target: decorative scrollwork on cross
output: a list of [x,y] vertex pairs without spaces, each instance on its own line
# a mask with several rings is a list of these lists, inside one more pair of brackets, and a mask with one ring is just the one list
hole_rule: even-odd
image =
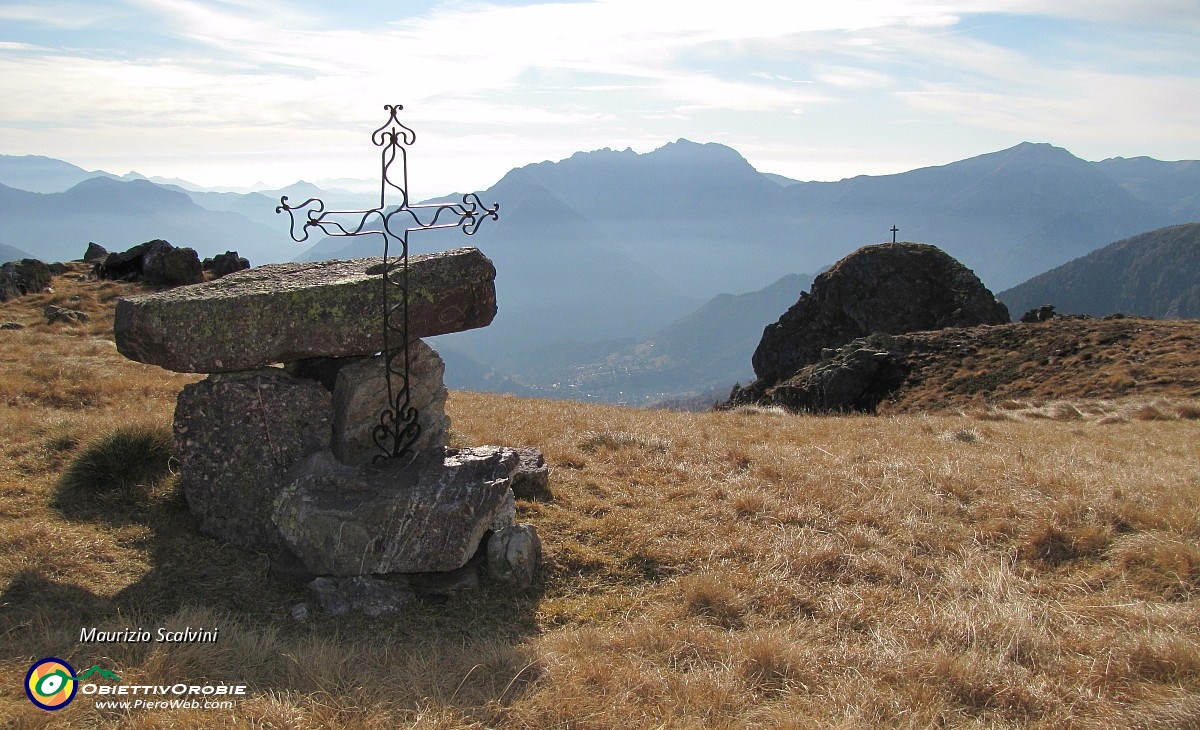
[[[313,197],[293,207],[283,195],[275,212],[289,214],[291,238],[298,243],[307,241],[313,228],[329,236],[382,236],[384,264],[381,268],[383,351],[388,402],[372,432],[373,440],[380,451],[375,461],[399,457],[411,452],[421,433],[417,409],[412,406],[410,389],[409,308],[409,232],[459,227],[467,236],[475,234],[485,219],[498,220],[499,203],[486,207],[475,193],[463,195],[461,202],[410,204],[407,168],[407,148],[416,142],[416,133],[397,119],[402,105],[385,105],[389,119],[371,134],[372,144],[381,148],[381,176],[379,206],[368,210],[348,211],[326,210],[324,201]],[[388,205],[389,194],[399,196],[399,204]]]

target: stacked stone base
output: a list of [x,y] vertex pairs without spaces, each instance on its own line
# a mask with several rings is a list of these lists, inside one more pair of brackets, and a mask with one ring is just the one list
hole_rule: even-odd
[[389,400],[382,356],[313,359],[241,372],[214,374],[183,389],[176,405],[174,432],[184,494],[201,532],[251,550],[295,557],[310,574],[323,577],[311,585],[316,599],[327,611],[358,610],[370,614],[403,604],[422,581],[412,576],[463,571],[477,554],[488,553],[493,535],[502,535],[492,556],[479,561],[493,579],[522,587],[531,585],[541,549],[532,526],[514,524],[514,485],[546,481],[546,466],[536,450],[484,446],[460,450],[447,448],[449,420],[445,413],[444,363],[435,351],[420,340],[410,343],[410,404],[419,411],[420,436],[411,456],[374,463],[379,450],[371,434]]
[[391,375],[394,388],[408,383],[408,401],[400,406],[418,411],[419,438],[410,446],[416,456],[372,464],[381,451],[374,439],[389,399],[383,349],[391,347],[379,313],[390,310],[381,278],[393,265],[378,258],[270,265],[236,272],[216,280],[118,301],[113,327],[118,350],[129,358],[180,372],[210,373],[205,380],[185,387],[178,398],[173,428],[183,490],[202,533],[279,558],[278,565],[301,563],[310,575],[323,576],[311,588],[326,611],[357,610],[372,614],[403,603],[415,588],[452,589],[471,585],[475,566],[486,565],[493,579],[529,586],[541,549],[531,526],[514,525],[514,488],[529,496],[548,494],[545,463],[535,451],[489,447],[449,450],[442,358],[418,338],[488,326],[496,312],[494,265],[477,249],[467,248],[410,257],[407,267],[404,318],[409,344],[404,373]]

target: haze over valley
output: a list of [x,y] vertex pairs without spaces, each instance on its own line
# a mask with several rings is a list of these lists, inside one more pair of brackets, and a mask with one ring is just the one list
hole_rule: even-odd
[[[469,238],[454,230],[417,233],[411,238],[414,253],[474,244],[496,262],[499,314],[492,327],[438,338],[435,344],[448,361],[447,380],[454,387],[642,404],[681,398],[719,397],[732,383],[750,379],[749,357],[760,333],[807,288],[815,274],[860,246],[887,240],[894,224],[901,239],[935,244],[971,268],[993,292],[1001,292],[1121,239],[1200,218],[1200,162],[1117,158],[1089,163],[1053,145],[1028,143],[944,165],[892,175],[854,177],[835,182],[801,182],[759,172],[730,147],[679,140],[646,154],[605,149],[515,168],[478,195],[487,203],[500,202],[500,218]],[[47,158],[0,156],[0,204],[5,258],[75,259],[91,240],[116,251],[155,237],[196,249],[203,257],[234,249],[255,264],[379,255],[379,237],[329,238],[297,244],[288,237],[286,217],[274,213],[282,194],[294,202],[317,196],[336,209],[370,208],[378,196],[301,182],[283,189],[246,192],[206,189],[178,179],[150,181],[134,173],[118,176]],[[341,181],[361,192],[371,181]],[[1062,300],[1059,311],[1072,311],[1073,301]],[[1043,287],[1036,297],[1055,302]],[[1165,316],[1165,310],[1132,313]]]

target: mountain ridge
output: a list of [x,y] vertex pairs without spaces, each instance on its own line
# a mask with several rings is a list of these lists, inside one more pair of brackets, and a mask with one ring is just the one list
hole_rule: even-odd
[[208,210],[196,204],[187,194],[140,179],[127,181],[101,176],[86,179],[62,193],[36,193],[0,185],[0,213],[4,218],[5,235],[14,241],[28,242],[20,246],[34,257],[47,261],[66,261],[81,257],[89,242],[93,241],[111,250],[122,250],[145,241],[162,237],[177,246],[194,248],[203,256],[211,256],[229,250],[236,250],[256,264],[285,259],[295,247],[287,245],[286,229],[273,230],[235,213]]
[[1020,285],[999,293],[997,297],[1009,305],[1013,316],[1045,304],[1053,304],[1060,313],[1100,316],[1116,313],[1176,319],[1200,319],[1200,223],[1190,223],[1150,231],[1117,241],[1034,277]]
[[44,193],[64,192],[84,180],[99,176],[118,178],[117,175],[99,170],[89,171],[65,161],[41,155],[0,155],[0,184],[29,192]]
[[0,264],[27,258],[32,258],[32,256],[23,250],[4,244],[0,244]]

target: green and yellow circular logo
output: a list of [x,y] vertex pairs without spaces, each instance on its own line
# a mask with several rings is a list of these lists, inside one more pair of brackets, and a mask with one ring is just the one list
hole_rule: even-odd
[[61,659],[51,657],[42,659],[33,664],[26,676],[25,691],[33,704],[44,710],[57,710],[69,704],[75,697],[78,687],[73,669],[70,664]]

